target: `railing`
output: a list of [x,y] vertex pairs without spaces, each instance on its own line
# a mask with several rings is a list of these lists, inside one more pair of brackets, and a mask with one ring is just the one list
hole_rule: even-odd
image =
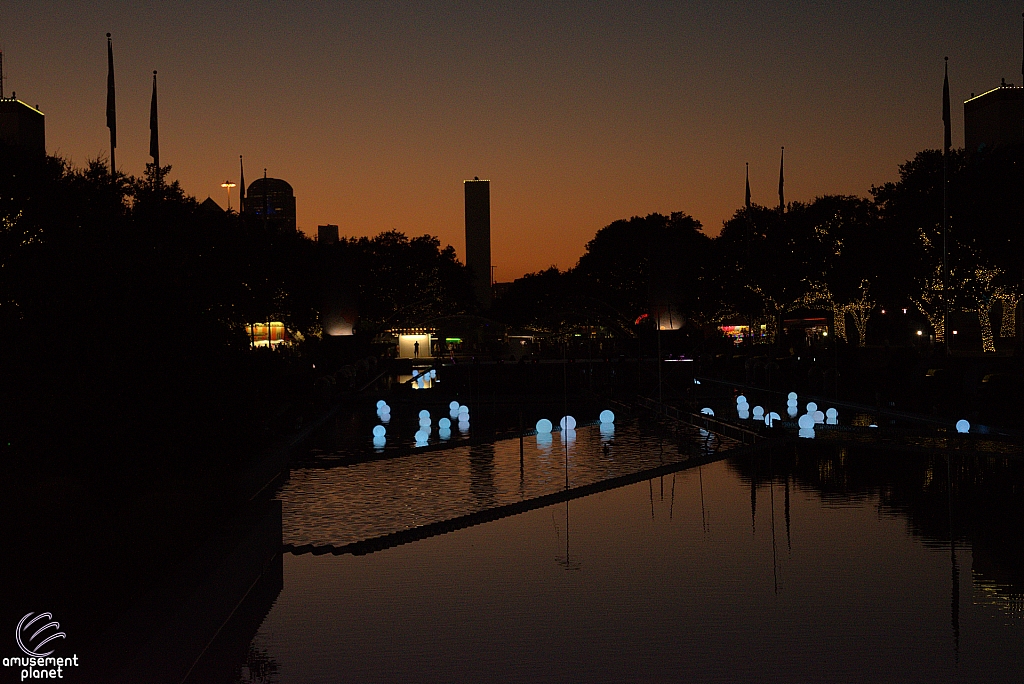
[[655,413],[717,434],[737,441],[745,445],[754,443],[766,438],[757,432],[730,423],[705,414],[698,414],[682,410],[646,397],[638,396],[636,400],[636,404]]

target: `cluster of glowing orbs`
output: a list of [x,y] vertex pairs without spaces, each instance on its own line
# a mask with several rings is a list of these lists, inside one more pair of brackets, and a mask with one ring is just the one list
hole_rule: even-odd
[[789,392],[787,400],[787,413],[790,418],[796,417],[798,410],[798,398],[796,392]]

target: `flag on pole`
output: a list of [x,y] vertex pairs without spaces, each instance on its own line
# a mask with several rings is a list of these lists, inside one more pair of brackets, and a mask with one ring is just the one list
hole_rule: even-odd
[[240,180],[239,185],[240,189],[239,212],[240,214],[244,212],[245,208],[246,192],[246,188],[244,178],[243,158],[240,154]]
[[160,167],[159,156],[158,112],[157,93],[157,71],[153,70],[153,85],[151,102],[150,121],[150,147],[149,154],[153,158],[153,162],[158,171]]
[[[114,69],[111,34],[107,32],[108,44],[108,67],[107,90],[106,119],[106,124],[110,132],[112,155],[113,156],[113,149],[116,148],[116,115],[115,92]],[[112,159],[112,168],[113,166],[113,158]]]
[[944,146],[943,150],[944,154],[948,154],[951,144],[951,113],[949,89],[948,74],[948,56],[946,59],[943,89],[943,101],[942,105],[943,109],[942,115],[944,124]]
[[780,171],[778,191],[779,197],[779,211],[785,211],[784,188],[784,147],[782,147],[782,155],[780,163]]
[[746,180],[745,203],[746,209],[749,211],[751,207],[751,194],[749,182],[749,163],[746,163]]

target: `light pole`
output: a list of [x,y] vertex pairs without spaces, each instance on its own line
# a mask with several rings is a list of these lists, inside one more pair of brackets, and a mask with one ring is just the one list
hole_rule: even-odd
[[230,181],[226,181],[220,185],[221,187],[226,189],[228,194],[228,199],[227,210],[230,211],[231,209],[231,189],[237,186],[236,184]]

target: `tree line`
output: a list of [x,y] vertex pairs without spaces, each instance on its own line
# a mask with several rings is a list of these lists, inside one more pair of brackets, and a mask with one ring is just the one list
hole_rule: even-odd
[[839,338],[863,346],[868,340],[868,323],[884,309],[914,311],[927,320],[938,343],[945,339],[945,309],[978,317],[985,351],[994,351],[994,334],[1015,335],[1015,312],[1024,291],[1024,146],[1001,147],[970,155],[954,150],[949,159],[949,228],[944,237],[948,278],[943,273],[943,161],[941,151],[923,151],[899,167],[898,179],[871,188],[871,197],[825,195],[808,202],[791,202],[783,210],[755,205],[738,209],[715,238],[707,237],[698,221],[683,213],[657,214],[616,221],[598,231],[575,266],[563,272],[553,268],[516,280],[497,304],[498,314],[517,324],[542,329],[569,329],[600,320],[607,329],[627,328],[645,313],[675,311],[689,323],[704,327],[736,319],[763,326],[772,339],[781,316],[797,309],[825,309],[832,313]]
[[[942,296],[942,160],[940,152],[925,150],[900,167],[898,179],[872,188],[871,197],[825,196],[777,209],[754,205],[738,209],[714,239],[704,233],[699,222],[682,212],[618,220],[596,232],[576,266],[563,272],[553,267],[515,280],[486,312],[475,307],[467,271],[450,248],[429,235],[411,238],[394,231],[319,246],[301,234],[203,206],[168,179],[170,168],[149,166],[141,178],[109,171],[98,159],[78,169],[58,157],[35,157],[8,146],[0,150],[0,322],[4,334],[0,376],[6,390],[0,398],[0,446],[33,443],[51,449],[90,438],[98,444],[147,444],[152,450],[180,453],[198,439],[211,440],[227,452],[250,453],[289,396],[281,387],[305,388],[324,347],[320,314],[332,289],[348,288],[358,303],[357,337],[365,341],[388,327],[425,324],[452,314],[480,314],[511,327],[563,334],[600,325],[610,335],[635,336],[645,314],[668,310],[694,328],[713,326],[732,317],[765,324],[771,335],[781,314],[798,307],[831,309],[841,337],[864,345],[868,324],[882,307],[907,307],[927,317],[941,341],[944,306],[977,314],[984,330],[997,306],[1003,313],[1001,328],[1009,327],[1024,288],[1024,156],[1019,145],[968,155],[954,150],[949,163],[950,229],[946,239],[950,296]],[[299,344],[286,353],[253,353],[246,325],[272,320],[284,322]]]

